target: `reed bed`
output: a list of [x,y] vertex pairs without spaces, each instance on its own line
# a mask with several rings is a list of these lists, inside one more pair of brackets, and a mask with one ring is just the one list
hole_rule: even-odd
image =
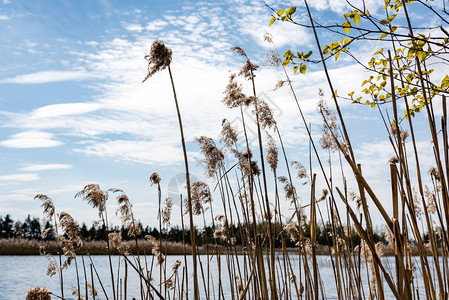
[[[225,288],[233,299],[326,299],[326,286],[317,263],[317,230],[327,224],[331,229],[326,246],[339,299],[384,299],[390,295],[399,299],[419,299],[417,278],[423,279],[425,299],[447,299],[449,295],[449,246],[447,233],[449,218],[449,198],[448,194],[449,160],[446,90],[442,89],[435,93],[435,87],[430,85],[429,73],[423,72],[427,62],[418,56],[404,57],[398,48],[401,44],[392,37],[390,51],[384,52],[382,64],[384,68],[377,71],[384,80],[378,93],[387,92],[390,100],[382,104],[391,113],[378,109],[385,124],[385,131],[395,155],[387,165],[390,174],[391,194],[387,196],[378,194],[365,176],[367,172],[356,158],[339,101],[334,89],[312,15],[305,0],[305,4],[331,94],[332,109],[325,103],[323,92],[318,108],[321,114],[323,135],[320,142],[314,138],[284,65],[276,52],[272,58],[286,73],[280,85],[287,85],[298,108],[299,115],[308,134],[310,149],[308,167],[288,159],[282,135],[269,105],[257,97],[256,75],[258,67],[240,46],[231,48],[243,63],[241,70],[231,76],[225,89],[223,103],[241,114],[242,136],[224,119],[220,142],[204,136],[196,138],[203,155],[208,177],[216,179],[213,188],[203,182],[191,182],[179,103],[171,68],[172,52],[162,41],[155,41],[148,56],[148,81],[157,72],[167,70],[172,86],[185,162],[186,194],[181,196],[182,210],[174,212],[171,198],[163,200],[160,187],[161,178],[156,172],[149,176],[159,203],[159,228],[169,227],[171,214],[180,214],[183,228],[195,228],[194,224],[213,224],[213,242],[199,249],[196,243],[196,230],[190,230],[190,245],[184,241],[180,249],[183,259],[168,267],[165,259],[169,246],[163,238],[146,237],[146,242],[136,239],[141,230],[133,215],[131,202],[123,191],[118,189],[103,190],[96,184],[88,185],[77,195],[98,210],[101,222],[107,229],[109,239],[103,244],[109,256],[110,275],[101,274],[101,280],[110,282],[110,291],[97,286],[97,295],[109,299],[127,299],[126,275],[112,268],[113,253],[120,253],[119,259],[128,272],[135,272],[140,276],[140,299],[225,299]],[[80,275],[73,293],[78,299],[96,297],[86,289],[92,280],[82,274],[95,274],[95,265],[92,260],[80,270],[67,269],[81,248],[90,256],[89,246],[81,240],[74,221],[67,212],[57,212],[50,197],[38,194],[47,217],[59,231],[56,255],[52,255],[44,248],[41,252],[50,260],[49,274],[60,276],[61,291],[30,290],[26,299],[48,299],[53,295],[64,299],[64,272],[73,271]],[[410,106],[418,93],[428,123],[435,167],[426,172],[420,163]],[[120,233],[108,229],[107,201],[114,194],[120,209],[116,210],[135,241],[123,243]],[[381,215],[387,243],[374,241],[373,211]],[[416,84],[412,94],[403,89],[409,81],[406,67],[412,68]],[[256,143],[249,142],[247,128],[255,119]],[[404,1],[396,1],[407,19],[410,36],[414,36]],[[340,170],[334,170],[326,164],[330,157],[340,161]],[[394,255],[394,266],[385,265],[382,255]],[[382,204],[385,199],[391,199],[393,211],[388,213]],[[406,105],[406,118],[399,118],[398,105]],[[296,242],[294,251],[286,248],[286,238]],[[255,115],[250,121],[242,111],[248,107]],[[351,193],[347,185],[350,178],[356,182],[355,191]],[[248,96],[245,92],[240,81],[245,81],[250,87]],[[211,263],[218,266],[218,274],[210,274]],[[436,118],[436,105],[441,105],[442,117]],[[413,38],[409,40],[416,52],[418,40]],[[151,248],[152,264],[145,260]],[[206,247],[206,259],[198,255]],[[225,165],[225,156],[235,163]],[[236,235],[241,236],[241,245],[236,244]],[[292,213],[285,216],[286,204]],[[358,242],[353,242],[352,235],[358,236]],[[267,42],[273,42],[272,37],[266,36]],[[412,59],[413,65],[403,66]],[[368,283],[362,283],[362,273]],[[218,242],[225,244],[218,250]],[[279,18],[286,12],[277,12]]]
[[[45,252],[56,256],[60,250],[58,241],[29,240],[20,238],[13,238],[11,239],[0,239],[0,255],[37,255],[41,254],[40,249],[45,249]],[[103,255],[108,254],[106,241],[82,241],[85,247],[78,249],[75,251],[77,255]],[[138,248],[136,246],[135,241],[124,241],[121,243],[126,243],[126,247],[130,255],[134,255],[138,253],[138,249],[143,253],[151,254],[154,247],[150,241],[144,240],[138,240]],[[182,243],[170,242],[164,242],[162,248],[162,252],[168,255],[182,255],[184,252],[184,247]],[[190,245],[186,245],[185,250],[187,254],[191,254],[192,250]],[[201,254],[206,253],[206,248],[202,246],[198,249]],[[120,254],[117,249],[111,249],[111,254],[116,255]],[[221,246],[217,246],[217,251],[223,251]]]

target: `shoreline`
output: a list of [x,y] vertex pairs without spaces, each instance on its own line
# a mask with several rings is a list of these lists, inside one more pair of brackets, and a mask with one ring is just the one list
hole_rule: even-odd
[[[54,255],[58,255],[60,248],[57,242],[53,240],[51,241],[33,240],[14,238],[9,239],[0,239],[0,256],[26,256],[41,255],[40,248],[47,253]],[[78,255],[108,255],[107,246],[106,241],[84,241],[84,245],[75,253]],[[184,255],[184,248],[182,243],[176,242],[170,242],[162,241],[162,253],[165,255]],[[226,254],[227,250],[225,246],[209,244],[209,245],[203,245],[198,247],[198,254],[202,255]],[[146,240],[139,240],[139,246],[138,251],[140,255],[152,255],[152,250],[151,243]],[[324,245],[317,245],[316,250],[316,255],[325,255],[330,256],[329,246]],[[232,250],[232,255],[241,255],[245,253],[245,249],[241,246],[232,246],[227,249]],[[135,240],[125,241],[129,246],[129,255],[137,255]],[[382,256],[394,256],[394,249],[386,247]],[[411,256],[419,255],[418,250],[415,246],[411,246]],[[298,248],[285,248],[290,255],[298,252]],[[191,245],[186,245],[186,255],[190,256],[192,253]],[[110,255],[120,255],[116,249],[112,249]],[[274,252],[282,253],[282,248],[276,248]],[[427,256],[434,256],[431,252],[427,250]]]

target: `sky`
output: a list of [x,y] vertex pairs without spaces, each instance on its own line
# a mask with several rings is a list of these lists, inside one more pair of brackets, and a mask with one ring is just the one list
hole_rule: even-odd
[[[268,31],[281,52],[290,49],[307,52],[315,49],[312,32],[295,25],[278,22],[269,27],[271,12],[263,2],[254,0],[206,1],[31,1],[1,0],[0,5],[0,134],[0,215],[10,214],[14,219],[23,219],[29,214],[42,218],[40,203],[32,198],[37,194],[46,194],[54,200],[57,210],[70,212],[78,222],[90,223],[97,218],[97,211],[73,196],[88,183],[99,183],[102,189],[121,188],[126,192],[134,206],[136,216],[144,225],[157,225],[157,189],[147,180],[152,172],[158,172],[162,179],[162,194],[175,197],[183,191],[184,170],[178,124],[168,73],[161,71],[142,84],[147,71],[147,63],[144,58],[154,40],[161,40],[173,50],[172,68],[182,115],[193,179],[215,184],[205,177],[206,171],[201,164],[202,158],[194,138],[204,135],[218,140],[223,117],[241,130],[239,114],[222,104],[223,94],[230,75],[240,69],[243,60],[228,49],[234,46],[241,46],[260,67],[256,76],[257,95],[271,105],[287,147],[289,159],[308,164],[308,141],[294,101],[287,89],[272,91],[277,81],[283,79],[281,70],[268,66],[264,62],[265,53],[273,49],[262,37]],[[393,156],[383,124],[376,110],[342,101],[342,108],[356,152],[367,177],[381,195],[388,193],[388,159]],[[291,75],[301,105],[312,128],[315,139],[319,141],[321,120],[317,112],[318,90],[323,88],[326,100],[331,100],[321,66],[310,64],[307,75]],[[342,56],[337,64],[330,62],[331,76],[340,95],[359,89],[362,80],[370,75],[347,57]],[[311,1],[312,12],[318,21],[343,23],[342,14],[350,11],[343,0]],[[418,128],[418,142],[425,168],[431,167],[430,145],[426,131]],[[276,10],[298,4],[297,20],[307,21],[301,2],[288,1],[270,3]],[[366,60],[379,45],[373,42],[355,45],[353,50]],[[418,6],[412,13],[415,24],[431,25],[434,20],[426,17]],[[380,1],[366,1],[372,15],[381,12]],[[391,211],[387,194],[384,201],[387,211]],[[327,33],[319,33],[324,42],[329,40]],[[255,130],[250,124],[250,135],[254,136]],[[250,88],[241,80],[247,93]],[[249,109],[244,114],[251,119]],[[112,195],[111,210],[115,207]],[[417,122],[426,121],[419,116]],[[116,225],[119,219],[111,219]]]

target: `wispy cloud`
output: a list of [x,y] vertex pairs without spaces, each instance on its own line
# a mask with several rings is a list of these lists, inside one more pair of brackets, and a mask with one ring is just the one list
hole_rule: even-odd
[[[255,10],[246,21],[218,6],[210,7],[210,13],[203,14],[209,8],[199,5],[183,14],[167,14],[156,20],[145,24],[129,23],[136,28],[145,27],[137,37],[121,37],[99,42],[98,46],[76,54],[89,71],[81,74],[95,74],[106,81],[99,82],[97,88],[103,92],[95,98],[85,103],[58,104],[40,107],[29,113],[15,115],[7,126],[26,129],[59,131],[63,135],[78,136],[76,151],[84,154],[142,163],[171,164],[179,162],[182,158],[179,151],[179,131],[173,105],[171,86],[165,71],[155,75],[144,84],[140,83],[146,74],[146,63],[143,58],[155,39],[161,38],[174,50],[172,67],[184,122],[187,141],[192,141],[195,136],[202,135],[218,138],[222,118],[226,117],[241,127],[238,111],[225,109],[221,99],[231,71],[237,73],[243,63],[239,57],[227,50],[232,46],[245,44],[243,37],[262,45],[265,29],[278,30],[284,29],[267,28],[269,13],[264,7]],[[280,78],[278,70],[262,67],[258,72],[257,82],[259,94],[263,93],[267,99],[282,115],[279,121],[279,127],[284,135],[297,144],[306,139],[304,131],[299,129],[297,108],[286,88],[274,94],[271,90]],[[304,111],[312,115],[308,120],[313,121],[316,115],[317,91],[323,84],[324,73],[311,71],[307,77],[294,77],[300,95]],[[276,43],[280,45],[307,43],[309,37],[297,26],[287,26],[287,34],[275,33]],[[15,138],[0,143],[4,146],[34,145],[39,144]],[[356,78],[360,77],[360,70],[354,67],[335,71],[337,78],[344,78],[338,74],[350,74]],[[336,88],[350,89],[346,79],[336,83]],[[54,146],[60,143],[49,136],[43,145]],[[245,93],[251,93],[249,87],[245,84]],[[241,35],[231,35],[232,31],[241,33]],[[354,87],[360,84],[354,79]]]
[[13,77],[2,79],[1,78],[0,83],[30,84],[39,84],[55,82],[72,81],[78,81],[88,79],[93,77],[93,75],[85,70],[65,71],[52,70],[50,71],[42,71],[34,73],[28,74],[20,75]]
[[26,172],[31,172],[42,171],[51,170],[68,169],[73,167],[72,165],[68,164],[27,164],[18,170]]
[[124,24],[124,28],[129,31],[133,31],[140,32],[144,29],[140,24]]
[[64,144],[63,142],[59,141],[53,139],[54,135],[50,133],[46,132],[30,130],[31,131],[25,131],[14,135],[9,139],[0,142],[1,146],[9,148],[43,148],[54,147],[59,146]]
[[10,19],[10,17],[6,15],[0,15],[0,21],[5,21]]
[[151,31],[159,31],[163,29],[164,27],[168,25],[168,23],[162,20],[155,20],[150,22],[145,26],[145,28],[146,30]]
[[0,177],[0,181],[7,182],[22,182],[35,181],[40,179],[40,178],[37,174],[33,173],[22,173],[20,174],[1,175]]
[[88,155],[92,155],[107,158],[119,159],[123,161],[129,161],[148,164],[172,164],[179,163],[182,159],[181,150],[172,145],[159,144],[158,142],[135,141],[123,140],[115,140],[113,141],[100,142],[96,141],[91,143],[83,148],[75,149],[76,152],[80,152]]
[[63,104],[55,104],[41,107],[31,112],[30,116],[31,118],[40,119],[51,118],[70,115],[77,115],[84,114],[95,111],[101,108],[103,106],[98,103],[65,103]]

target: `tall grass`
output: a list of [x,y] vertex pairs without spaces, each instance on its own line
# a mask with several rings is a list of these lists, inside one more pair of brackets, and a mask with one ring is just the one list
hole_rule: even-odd
[[[339,299],[386,299],[388,294],[400,299],[419,299],[417,278],[423,279],[426,299],[447,299],[449,286],[449,246],[447,233],[449,218],[448,180],[449,176],[449,156],[446,97],[440,97],[443,115],[439,121],[435,116],[435,102],[426,100],[430,90],[425,81],[424,64],[416,58],[416,64],[421,81],[420,90],[425,100],[425,107],[434,155],[435,167],[427,174],[423,173],[416,144],[414,121],[411,115],[401,123],[398,114],[399,100],[408,108],[409,98],[395,95],[395,87],[400,81],[392,76],[399,65],[389,52],[388,60],[392,118],[380,112],[395,156],[387,166],[390,176],[393,213],[387,212],[375,190],[364,174],[363,165],[358,163],[338,100],[321,50],[322,61],[335,109],[334,113],[322,100],[318,106],[323,120],[323,137],[320,144],[329,152],[325,158],[312,136],[310,126],[302,110],[287,72],[283,82],[288,84],[309,137],[309,169],[288,159],[282,136],[269,105],[257,97],[255,74],[258,68],[240,47],[231,48],[245,59],[239,74],[252,86],[252,96],[246,96],[236,74],[231,75],[223,101],[226,106],[240,110],[244,136],[239,136],[229,122],[224,119],[219,146],[210,137],[197,138],[210,177],[216,180],[214,188],[219,197],[212,202],[211,188],[205,182],[191,182],[181,116],[171,68],[171,50],[158,40],[153,45],[149,57],[149,72],[146,80],[159,70],[168,69],[174,95],[184,155],[188,199],[180,198],[186,205],[180,212],[184,232],[184,215],[187,214],[190,231],[190,246],[185,240],[176,251],[185,257],[169,267],[165,258],[171,245],[148,235],[145,241],[122,242],[118,233],[110,232],[108,241],[100,245],[109,255],[112,296],[104,287],[90,255],[95,253],[96,245],[82,242],[67,213],[61,212],[55,225],[64,230],[56,243],[45,245],[44,254],[58,250],[66,262],[47,256],[50,261],[49,274],[60,273],[61,291],[59,297],[63,298],[63,269],[67,268],[80,250],[87,256],[90,268],[83,265],[85,275],[87,270],[101,282],[97,292],[110,300],[127,298],[127,272],[136,272],[141,279],[140,294],[142,299],[199,299],[212,298],[225,299],[227,294],[233,299],[326,299],[326,288],[317,259],[317,231],[327,223],[331,233],[327,238],[327,250]],[[107,226],[107,202],[109,193],[116,193],[123,222],[137,237],[139,230],[132,213],[132,206],[122,190],[103,191],[97,185],[90,185],[77,194],[99,209],[102,222]],[[158,188],[160,230],[169,223],[173,208],[169,199],[162,205],[159,176],[155,173],[149,178]],[[213,224],[214,232],[204,232],[213,237],[214,243],[198,248],[194,221]],[[254,112],[258,143],[253,148],[247,133],[249,123],[243,112],[246,106]],[[388,245],[374,240],[373,212],[381,214]],[[343,183],[338,183],[330,162],[328,170],[323,161],[339,156]],[[119,261],[125,265],[125,274],[113,270],[111,254],[120,253]],[[44,202],[49,219],[56,216],[51,198],[39,196]],[[42,295],[50,298],[50,291],[36,288],[28,292],[28,299]],[[298,180],[309,188],[309,194],[300,196],[308,203],[299,203]],[[89,297],[89,291],[79,283],[74,293],[80,299]],[[350,176],[356,181],[357,192],[349,192],[347,184]],[[389,253],[394,256],[394,266],[388,266],[381,257]],[[311,13],[305,1],[317,45],[321,49]],[[295,253],[286,248],[286,237],[296,241]],[[210,274],[210,264],[215,264],[219,270],[217,276]],[[159,272],[160,282],[154,282],[152,272]],[[320,172],[314,173],[311,167],[317,161]],[[367,275],[368,284],[361,282],[362,272]],[[188,271],[186,263],[192,259],[193,270]],[[207,260],[197,255],[205,249]],[[236,163],[225,165],[225,156]],[[282,214],[289,208],[293,213],[287,217]],[[360,243],[354,244],[353,235],[358,235]],[[241,237],[242,245],[236,245],[237,236]],[[423,234],[428,234],[429,242],[424,241]],[[279,177],[280,165],[285,175]],[[286,208],[284,199],[291,204]],[[224,212],[214,216],[214,211]]]

